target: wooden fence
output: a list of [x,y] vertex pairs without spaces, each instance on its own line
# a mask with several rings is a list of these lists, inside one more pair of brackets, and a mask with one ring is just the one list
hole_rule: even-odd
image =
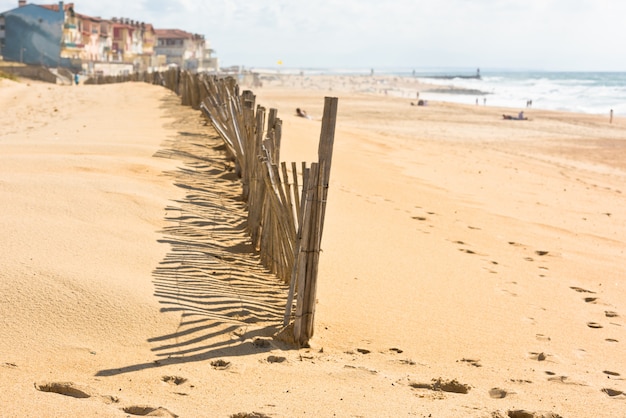
[[225,143],[228,155],[234,162],[243,187],[243,195],[248,211],[247,229],[253,244],[260,254],[262,263],[290,288],[284,316],[284,324],[287,336],[300,346],[306,346],[313,335],[319,258],[331,167],[338,99],[329,97],[325,99],[317,162],[299,166],[293,162],[289,165],[280,161],[280,148],[283,122],[278,118],[276,108],[267,112],[265,108],[255,103],[255,95],[250,91],[239,92],[239,87],[234,79],[171,70],[163,73],[140,73],[127,76],[93,78],[89,83],[107,83],[127,81],[142,81],[164,86],[181,96],[181,103],[201,110]]

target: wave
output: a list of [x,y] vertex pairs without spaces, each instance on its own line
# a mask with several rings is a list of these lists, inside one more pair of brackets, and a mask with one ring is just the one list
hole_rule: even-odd
[[[527,101],[532,100],[533,107],[548,110],[559,110],[598,114],[608,114],[612,108],[616,115],[626,115],[626,73],[607,73],[603,72],[593,73],[543,72],[508,72],[504,73],[487,73],[479,80],[469,80],[461,79],[433,81],[429,79],[422,80],[432,84],[479,90],[487,93],[479,97],[481,103],[484,98],[492,105],[517,108],[526,106]],[[467,98],[456,98],[447,96],[446,100],[468,102]],[[437,100],[435,95],[431,100]]]
[[[248,70],[267,75],[299,75],[312,76],[319,75],[360,76],[378,75],[417,79],[421,82],[441,87],[431,92],[420,92],[420,98],[434,101],[438,100],[469,104],[485,102],[490,105],[515,108],[525,108],[528,101],[532,100],[533,108],[549,110],[570,111],[597,114],[608,114],[612,108],[615,115],[626,116],[626,72],[568,72],[521,70],[480,70],[480,79],[467,77],[476,76],[477,68],[424,68],[420,69],[402,68],[375,69],[371,68],[290,68],[275,67],[271,68],[253,68]],[[457,92],[463,92],[466,94],[450,94],[450,88]]]

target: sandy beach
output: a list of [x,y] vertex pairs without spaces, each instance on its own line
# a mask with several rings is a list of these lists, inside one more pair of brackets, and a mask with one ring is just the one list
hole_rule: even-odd
[[[295,349],[271,338],[281,327],[287,289],[261,267],[244,233],[245,206],[239,197],[241,190],[216,134],[197,111],[181,106],[172,91],[142,83],[70,87],[23,81],[0,80],[0,199],[2,206],[0,245],[0,417],[120,416],[241,417],[545,417],[626,416],[626,265],[623,261],[626,248],[626,119],[528,109],[526,121],[503,120],[502,114],[516,114],[520,109],[429,102],[427,106],[411,106],[412,91],[424,91],[425,85],[394,85],[393,80],[369,81],[364,77],[294,78],[267,81],[254,91],[259,105],[276,109],[283,121],[282,160],[315,162],[324,95],[339,97],[337,129],[320,264],[315,334],[309,348]],[[296,106],[305,109],[312,119],[296,117]]]

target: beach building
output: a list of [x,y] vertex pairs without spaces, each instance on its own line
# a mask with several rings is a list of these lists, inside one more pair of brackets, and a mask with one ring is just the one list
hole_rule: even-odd
[[211,56],[213,50],[209,48],[208,43],[203,35],[194,34],[178,29],[156,29],[157,45],[156,43],[155,52],[160,60],[160,65],[170,66],[174,65],[186,70],[195,71],[206,69],[208,68],[217,70],[218,66],[217,59]]
[[63,3],[38,5],[34,4],[27,4],[25,0],[19,0],[17,8],[2,13],[4,31],[1,35],[0,52],[4,60],[48,67],[65,67],[77,71],[82,70],[83,61],[90,58],[96,60],[104,58],[102,51],[102,43],[99,38],[101,19],[93,18],[76,13],[74,9],[74,3]]
[[76,72],[81,71],[88,74],[117,75],[140,71],[148,71],[172,64],[188,70],[196,70],[208,67],[217,70],[217,59],[211,57],[212,51],[203,35],[194,34],[178,29],[156,30],[152,24],[121,17],[109,20],[77,13],[73,3],[59,2],[55,4],[38,5],[19,0],[16,8],[0,13],[0,55],[4,60],[51,68],[64,67]]
[[5,33],[5,16],[2,14],[0,14],[0,58],[2,55],[2,50],[4,46],[5,38],[6,34]]
[[156,33],[155,29],[152,24],[141,22],[142,30],[142,49],[141,60],[143,68],[152,68],[156,67],[157,63],[155,48],[157,41]]
[[156,41],[155,31],[153,25],[125,18],[114,18],[107,20],[83,15],[79,15],[78,26],[82,34],[83,48],[81,57],[83,69],[90,74],[99,74],[116,75],[139,71],[148,71],[156,66],[156,58],[154,54],[154,45]]
[[29,64],[42,65],[50,67],[56,67],[61,66],[61,49],[66,8],[62,1],[54,7],[44,7],[32,4],[26,4],[26,0],[19,0],[17,8],[4,12],[0,14],[0,21],[3,29],[0,33],[0,54],[5,60]]

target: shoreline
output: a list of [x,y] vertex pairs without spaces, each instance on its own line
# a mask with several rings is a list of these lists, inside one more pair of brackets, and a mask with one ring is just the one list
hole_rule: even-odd
[[[543,110],[566,111],[596,115],[609,115],[610,109],[614,107],[615,116],[626,117],[626,112],[621,101],[608,103],[604,106],[595,104],[583,111],[589,105],[579,98],[560,102],[551,97],[553,91],[529,92],[515,99],[499,93],[495,89],[502,87],[491,83],[488,76],[481,81],[464,85],[453,85],[431,82],[421,76],[385,74],[364,74],[360,75],[342,74],[283,74],[279,73],[269,74],[256,74],[257,80],[266,81],[264,85],[274,87],[283,86],[322,89],[353,93],[364,93],[402,97],[465,104],[474,104],[477,99],[482,106],[484,100],[489,105],[493,104],[501,107],[528,108],[528,102],[532,101],[530,108]],[[252,83],[252,74],[240,77],[240,84],[256,88],[260,85]],[[515,85],[512,91],[519,95],[524,88],[520,85]],[[579,95],[584,93],[576,91],[565,93]],[[506,91],[510,90],[514,86],[507,86]],[[541,85],[546,80],[537,80]],[[533,94],[538,94],[543,97],[533,97]],[[614,96],[610,100],[617,100]],[[420,98],[415,94],[419,92]]]

